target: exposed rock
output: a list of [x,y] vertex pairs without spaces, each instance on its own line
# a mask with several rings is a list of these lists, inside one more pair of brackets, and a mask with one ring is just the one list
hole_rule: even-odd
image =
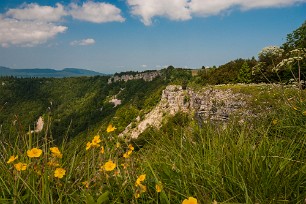
[[111,84],[112,82],[123,81],[128,82],[126,81],[132,80],[143,79],[145,81],[151,81],[162,74],[161,73],[160,71],[151,71],[149,72],[144,72],[138,73],[134,75],[130,75],[114,76],[108,79],[108,84]]
[[117,99],[118,98],[114,98],[109,101],[110,102],[114,104],[114,108],[115,107],[119,105],[121,105],[121,100]]
[[133,129],[131,123],[119,136],[129,135],[132,138],[137,138],[147,127],[151,126],[158,128],[161,126],[164,115],[174,115],[180,111],[185,112],[194,112],[197,119],[205,122],[209,120],[216,121],[224,121],[228,120],[231,115],[237,115],[250,114],[244,110],[246,103],[244,99],[246,96],[242,94],[238,93],[233,93],[230,89],[224,90],[215,89],[211,88],[207,89],[207,88],[199,91],[195,91],[191,89],[183,90],[181,86],[175,85],[169,85],[162,93],[161,101],[152,111],[145,115],[144,119]]

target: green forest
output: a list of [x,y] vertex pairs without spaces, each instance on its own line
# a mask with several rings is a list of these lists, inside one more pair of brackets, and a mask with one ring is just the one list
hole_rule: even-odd
[[[185,199],[187,203],[304,203],[306,196],[306,157],[304,149],[306,142],[306,94],[305,90],[306,58],[306,22],[288,35],[282,46],[271,46],[263,48],[256,57],[249,59],[236,59],[218,67],[191,69],[168,67],[160,70],[160,75],[149,82],[141,79],[108,83],[109,76],[54,78],[34,78],[0,77],[0,170],[0,203],[180,203]],[[224,123],[211,121],[199,122],[193,112],[179,112],[173,116],[165,114],[161,128],[148,127],[137,139],[117,136],[130,124],[134,126],[159,104],[163,91],[169,85],[180,85],[184,91],[205,89],[226,90],[247,95],[247,108],[261,113],[245,121],[235,118]],[[115,76],[135,75],[139,72],[129,72],[115,73]],[[37,130],[39,116],[43,118],[43,129]],[[122,104],[116,105],[110,101],[117,98]],[[186,96],[185,102],[191,100]]]

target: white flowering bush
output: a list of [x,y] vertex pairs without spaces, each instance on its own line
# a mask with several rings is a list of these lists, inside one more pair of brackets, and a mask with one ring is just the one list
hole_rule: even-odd
[[260,62],[264,62],[269,64],[273,63],[281,58],[284,52],[285,51],[277,46],[267,46],[269,47],[265,47],[259,52],[258,57]]
[[277,65],[274,70],[277,71],[281,70],[282,69],[290,67],[295,64],[306,59],[306,48],[298,48],[293,50],[288,53],[288,57],[284,59],[279,63]]

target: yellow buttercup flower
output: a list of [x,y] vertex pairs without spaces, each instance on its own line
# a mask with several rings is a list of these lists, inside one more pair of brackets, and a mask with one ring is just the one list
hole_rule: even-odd
[[116,144],[116,148],[119,148],[121,145],[118,141]]
[[276,120],[275,118],[272,122],[273,125],[276,125],[278,122],[277,118]]
[[155,189],[156,189],[156,193],[157,191],[158,193],[162,191],[162,185],[160,184],[156,184]]
[[305,117],[306,115],[306,111],[303,111],[302,113]]
[[89,141],[86,145],[86,150],[90,149],[92,147],[92,143],[90,142]]
[[31,158],[36,157],[40,157],[42,153],[42,150],[38,148],[32,148],[32,149],[27,151],[28,158],[29,157]]
[[62,158],[62,154],[58,148],[59,147],[51,147],[50,150],[51,151],[53,156],[58,158]]
[[129,143],[128,148],[133,151],[134,149],[133,145],[131,143],[130,145]]
[[54,177],[61,178],[63,178],[64,174],[65,176],[66,170],[62,168],[56,168],[54,172]]
[[146,192],[147,189],[145,185],[139,184],[140,190],[141,193]]
[[114,163],[110,160],[110,161],[107,162],[100,168],[104,167],[102,168],[106,171],[111,171],[115,169],[116,168],[116,164]]
[[104,147],[102,145],[100,152],[102,154],[106,153],[105,152]]
[[125,158],[130,158],[128,157],[132,154],[132,150],[129,150],[129,151],[123,154],[124,159]]
[[27,164],[26,163],[22,163],[20,162],[14,165],[14,166],[17,171],[22,171],[26,170],[27,166]]
[[145,179],[146,178],[146,174],[141,174],[143,175],[140,175],[137,179],[135,183],[135,186],[137,186],[141,185],[141,181],[142,183]]
[[98,135],[94,137],[91,144],[92,147],[99,147],[100,146],[99,143],[101,142],[100,137],[99,135]]
[[18,155],[16,156],[11,156],[7,162],[8,164],[11,163],[17,159],[18,159]]
[[137,199],[140,197],[140,193],[135,193],[134,197]]
[[189,198],[184,200],[182,203],[183,204],[197,204],[198,203],[196,198],[190,197]]
[[118,129],[114,127],[110,124],[109,126],[108,124],[107,130],[106,128],[107,133],[112,132],[116,129]]
[[87,181],[82,182],[82,184],[87,188],[89,188],[89,182]]

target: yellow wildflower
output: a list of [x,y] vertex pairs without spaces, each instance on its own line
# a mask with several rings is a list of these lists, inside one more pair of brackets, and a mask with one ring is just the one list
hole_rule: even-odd
[[141,174],[143,175],[140,175],[137,179],[135,183],[135,186],[137,186],[141,185],[141,181],[142,183],[145,179],[146,178],[146,174]]
[[116,129],[118,129],[114,127],[110,124],[109,126],[108,124],[107,131],[106,129],[107,133],[112,132]]
[[90,149],[92,147],[92,143],[90,142],[89,141],[86,145],[86,150]]
[[104,164],[101,168],[102,168],[106,171],[111,171],[115,169],[116,168],[116,164],[114,163],[110,160]]
[[145,185],[141,184],[139,184],[140,190],[141,193],[146,192],[147,189]]
[[52,153],[53,157],[62,158],[62,154],[58,148],[59,147],[51,147],[50,150]]
[[26,163],[22,163],[20,162],[14,165],[14,166],[17,171],[22,171],[26,170],[27,166],[27,164]]
[[8,164],[11,163],[17,159],[18,159],[18,155],[16,156],[11,156],[7,162]]
[[56,167],[60,166],[59,163],[52,161],[50,161],[46,164],[51,167]]
[[36,157],[40,157],[42,153],[42,150],[38,148],[32,148],[32,149],[27,151],[28,158],[29,157],[31,158]]
[[82,184],[87,188],[89,188],[89,182],[87,181],[82,182]]
[[116,144],[116,148],[119,148],[121,145],[118,141]]
[[158,193],[162,191],[162,185],[160,184],[156,184],[155,189],[156,189],[156,193],[157,191]]
[[276,125],[278,122],[277,118],[276,120],[275,118],[272,122],[273,125]]
[[132,150],[129,150],[129,151],[123,154],[124,159],[125,158],[130,158],[128,157],[132,154]]
[[104,147],[102,145],[100,152],[102,154],[106,153],[105,152]]
[[130,145],[129,143],[128,148],[133,151],[134,149],[133,145],[131,143]]
[[183,204],[197,204],[197,199],[192,197],[188,197],[190,198],[184,200],[182,203]]
[[100,137],[98,134],[97,137],[96,135],[92,141],[91,146],[94,147],[99,147],[100,146],[99,143],[101,142]]
[[54,172],[54,177],[61,178],[63,178],[64,174],[65,176],[66,170],[62,168],[56,168]]
[[303,111],[302,113],[305,117],[306,115],[306,111]]
[[140,193],[136,192],[138,193],[135,193],[134,197],[137,199],[140,197]]

